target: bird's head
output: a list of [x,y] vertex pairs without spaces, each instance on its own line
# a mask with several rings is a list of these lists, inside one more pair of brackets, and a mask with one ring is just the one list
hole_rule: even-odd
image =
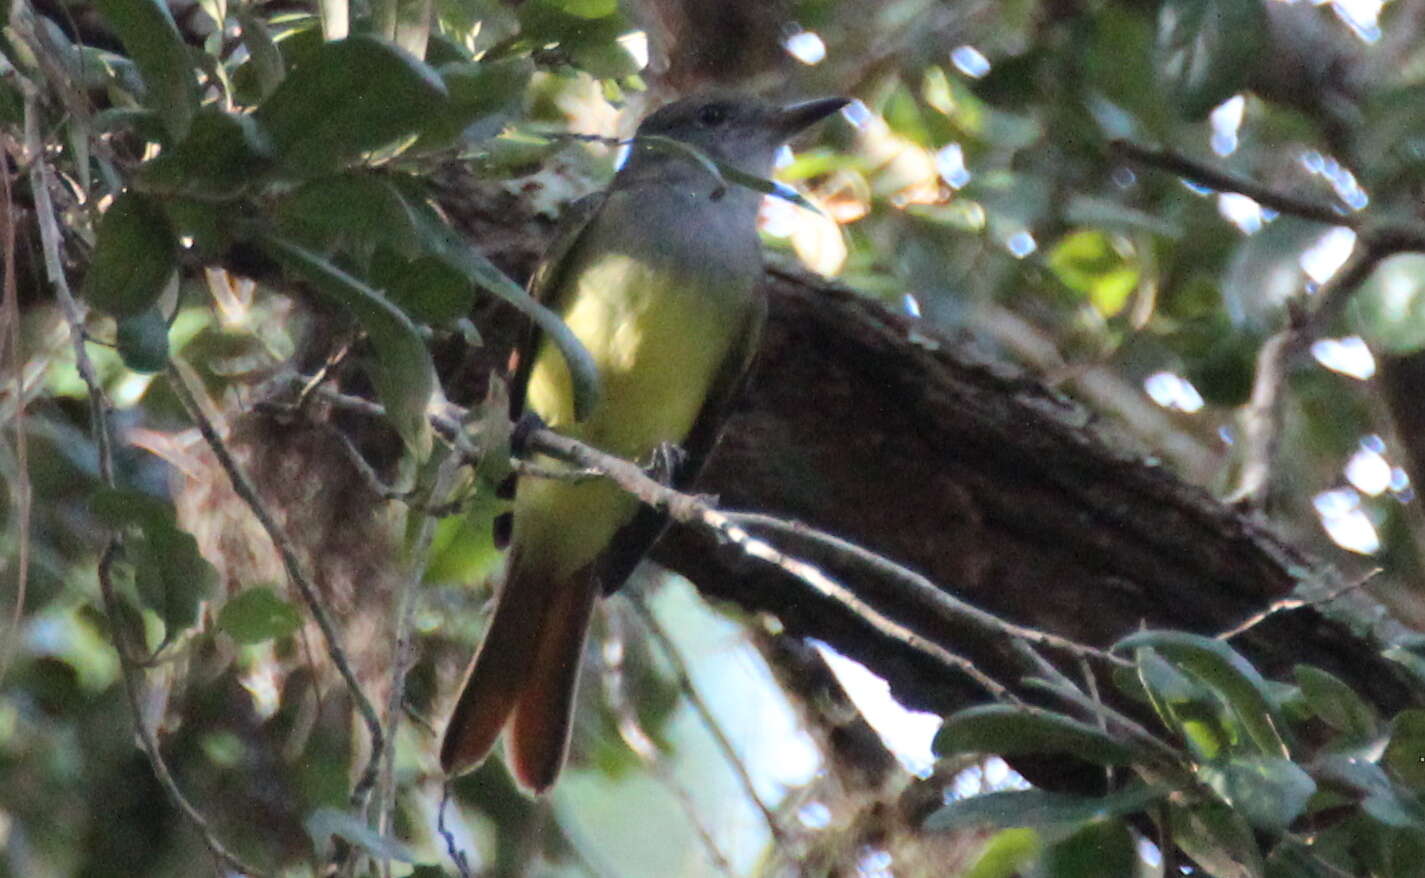
[[756,176],[769,177],[777,149],[801,131],[845,106],[849,101],[844,98],[827,98],[785,106],[748,96],[704,96],[681,99],[660,109],[645,119],[638,128],[637,137],[661,136],[690,145],[709,157]]

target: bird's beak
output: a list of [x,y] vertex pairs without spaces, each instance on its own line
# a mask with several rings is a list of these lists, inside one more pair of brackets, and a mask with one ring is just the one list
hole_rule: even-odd
[[778,112],[775,125],[783,139],[789,138],[817,122],[841,109],[851,102],[849,98],[834,97],[814,100],[796,104],[783,108]]

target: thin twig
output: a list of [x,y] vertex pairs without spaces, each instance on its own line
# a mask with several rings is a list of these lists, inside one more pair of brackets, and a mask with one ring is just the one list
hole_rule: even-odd
[[774,813],[758,794],[749,771],[693,682],[687,665],[676,645],[653,613],[641,593],[636,590],[627,590],[625,593],[638,616],[672,667],[677,685],[689,702],[733,771],[745,794],[763,816],[773,840],[780,844],[786,836]]
[[[100,481],[111,487],[114,483],[113,451],[108,420],[108,405],[85,346],[84,315],[69,286],[60,254],[62,237],[50,195],[52,181],[38,127],[38,96],[28,83],[20,79],[25,95],[25,151],[30,162],[31,186],[46,271],[65,318],[76,359],[76,367],[87,390],[93,432],[98,453]],[[111,539],[100,558],[98,572],[106,612],[111,620],[120,667],[136,729],[147,760],[168,797],[194,826],[213,856],[236,872],[252,875],[262,874],[239,860],[214,835],[205,817],[189,802],[169,770],[154,735],[143,719],[139,689],[140,670],[130,659],[112,590],[111,566],[119,546],[118,539]]]
[[13,372],[15,400],[14,431],[16,472],[12,481],[12,507],[14,511],[16,542],[16,586],[11,614],[4,637],[0,641],[0,682],[4,679],[19,642],[29,578],[32,501],[32,485],[28,468],[28,446],[25,425],[25,393],[24,366],[19,331],[20,320],[15,272],[16,212],[13,196],[11,175],[8,168],[0,168],[0,177],[3,181],[4,215],[3,238],[3,303],[0,307],[0,351],[4,352],[3,360]]
[[[406,574],[398,589],[393,608],[394,631],[390,690],[385,715],[385,743],[378,795],[378,831],[383,835],[390,834],[395,811],[395,782],[396,742],[403,713],[407,675],[412,662],[414,643],[412,635],[415,598],[423,581],[436,521],[432,516],[421,514],[418,528],[412,543],[406,565]],[[462,461],[456,454],[448,454],[439,465],[426,501],[439,503],[450,490]],[[390,860],[383,862],[383,874],[389,876]],[[411,513],[419,512],[412,506]]]
[[385,483],[345,432],[332,423],[323,423],[323,430],[338,443],[346,458],[369,491],[383,501],[409,501],[414,495],[414,490],[400,490]]
[[881,577],[898,583],[906,588],[908,593],[941,618],[965,620],[991,633],[1004,634],[1067,653],[1078,658],[1091,658],[1126,667],[1132,663],[1106,651],[1070,640],[1061,636],[1008,622],[957,598],[937,586],[926,577],[864,547],[801,523],[761,513],[726,511],[726,516],[731,520],[753,527],[765,528],[823,546],[836,552],[839,557],[855,562]]
[[384,745],[384,736],[378,716],[355,676],[340,640],[340,636],[314,585],[303,569],[291,541],[266,507],[234,458],[211,420],[201,406],[175,360],[166,371],[172,388],[228,476],[234,490],[244,501],[262,526],[277,549],[289,578],[294,583],[321,631],[330,657],[351,694],[371,738],[372,754],[350,796],[350,804],[359,812],[375,783]]
[[26,92],[25,129],[25,145],[30,164],[31,186],[46,272],[53,286],[67,325],[76,359],[76,368],[87,389],[91,419],[99,454],[100,478],[107,483],[112,483],[112,446],[107,424],[107,411],[109,404],[85,345],[84,312],[70,289],[61,256],[62,236],[50,193],[54,182],[48,164],[44,159],[44,148],[39,131],[37,97],[21,78],[21,86]]
[[[1021,640],[1013,640],[1011,646],[1038,668],[1044,679],[1032,678],[1025,679],[1025,685],[1042,689],[1055,695],[1082,709],[1088,716],[1101,719],[1140,743],[1164,756],[1169,762],[1175,764],[1181,761],[1181,756],[1171,745],[1154,735],[1139,723],[1093,697],[1085,694],[1080,687],[1055,666],[1036,651],[1031,644]],[[1028,712],[1039,712],[1040,708],[1026,707]]]
[[[597,450],[547,429],[533,430],[527,440],[529,449],[601,473],[644,503],[666,511],[674,520],[711,530],[719,539],[737,546],[746,555],[779,568],[828,599],[841,604],[882,634],[968,677],[997,700],[1018,704],[1020,700],[1005,686],[975,667],[972,662],[894,621],[810,563],[788,555],[763,540],[754,537],[730,517],[699,497],[674,490],[649,476],[637,465]],[[469,459],[478,460],[479,454],[464,434],[462,420],[457,414],[433,412],[427,416],[436,432]],[[384,416],[384,410],[378,403],[323,389],[318,390],[330,404],[378,417]],[[1078,650],[1091,649],[1077,645]]]
[[[136,731],[156,777],[170,798],[200,834],[211,853],[227,868],[243,874],[257,876],[262,874],[244,862],[225,847],[213,832],[207,820],[186,798],[161,755],[158,742],[144,718],[138,670],[127,661],[121,661],[122,676]],[[98,576],[101,595],[114,637],[118,641],[124,637],[112,577],[112,568],[119,549],[119,540],[111,539],[104,550],[98,565]]]
[[1364,217],[1347,213],[1344,208],[1329,204],[1282,193],[1253,180],[1208,166],[1172,150],[1150,148],[1124,140],[1114,140],[1108,145],[1111,152],[1134,162],[1169,172],[1216,191],[1241,194],[1274,211],[1313,221],[1356,229],[1362,226]]
[[[667,512],[673,520],[710,530],[721,540],[737,547],[747,556],[779,568],[822,596],[846,607],[882,635],[902,643],[969,678],[997,700],[1017,704],[1021,702],[1008,688],[980,670],[968,659],[956,654],[888,617],[812,564],[783,552],[764,540],[757,538],[702,498],[676,491],[650,477],[637,465],[599,451],[546,428],[531,432],[527,444],[532,451],[600,471],[621,488],[646,504]],[[439,431],[443,427],[433,418],[432,422]]]
[[1277,614],[1305,607],[1320,606],[1331,602],[1366,585],[1379,574],[1383,572],[1383,568],[1376,567],[1354,580],[1344,584],[1319,597],[1311,598],[1288,597],[1274,601],[1264,609],[1252,615],[1239,624],[1217,635],[1217,639],[1227,641],[1242,634]]
[[1354,251],[1343,266],[1314,296],[1309,312],[1288,309],[1287,324],[1264,343],[1258,354],[1251,395],[1242,413],[1241,464],[1236,483],[1228,497],[1231,502],[1259,508],[1265,502],[1280,432],[1282,393],[1290,366],[1338,317],[1353,294],[1383,259],[1418,245],[1425,249],[1425,241],[1416,242],[1405,230],[1382,230],[1372,234],[1362,234]]
[[624,742],[653,777],[661,783],[679,803],[715,870],[722,875],[731,876],[735,871],[717,843],[711,829],[703,818],[691,793],[669,767],[657,745],[644,730],[624,684],[623,663],[624,652],[622,632],[615,614],[605,614],[610,622],[609,640],[601,651],[602,689],[607,704],[616,722],[617,731]]
[[437,832],[444,841],[447,854],[461,878],[472,878],[472,872],[466,852],[462,849],[455,838],[454,833],[446,824],[446,818],[451,801],[451,784],[447,781],[442,787],[442,795],[437,814]]
[[521,476],[562,481],[576,483],[602,478],[603,474],[594,468],[553,468],[518,459],[512,459],[511,464],[515,471]]

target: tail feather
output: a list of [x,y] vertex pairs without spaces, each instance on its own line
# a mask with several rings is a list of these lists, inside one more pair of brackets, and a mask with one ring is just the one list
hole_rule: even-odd
[[515,708],[535,660],[535,646],[556,590],[544,578],[523,575],[519,557],[512,557],[505,580],[497,599],[496,608],[481,645],[467,672],[461,693],[445,731],[440,754],[442,768],[449,775],[457,775],[473,769],[486,758]]
[[548,605],[523,690],[515,705],[506,744],[508,763],[516,779],[525,787],[537,793],[547,790],[556,780],[566,759],[572,726],[574,704],[583,650],[598,589],[587,569],[578,573],[554,592]]

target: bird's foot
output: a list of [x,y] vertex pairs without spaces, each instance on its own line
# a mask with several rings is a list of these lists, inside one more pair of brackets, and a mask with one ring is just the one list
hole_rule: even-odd
[[671,487],[675,479],[688,460],[689,454],[677,444],[670,442],[662,442],[653,449],[646,464],[642,464],[644,470],[649,476],[663,485]]
[[510,436],[510,453],[518,458],[527,456],[529,437],[537,430],[543,429],[548,426],[539,415],[531,410],[525,410],[518,418],[515,423]]

